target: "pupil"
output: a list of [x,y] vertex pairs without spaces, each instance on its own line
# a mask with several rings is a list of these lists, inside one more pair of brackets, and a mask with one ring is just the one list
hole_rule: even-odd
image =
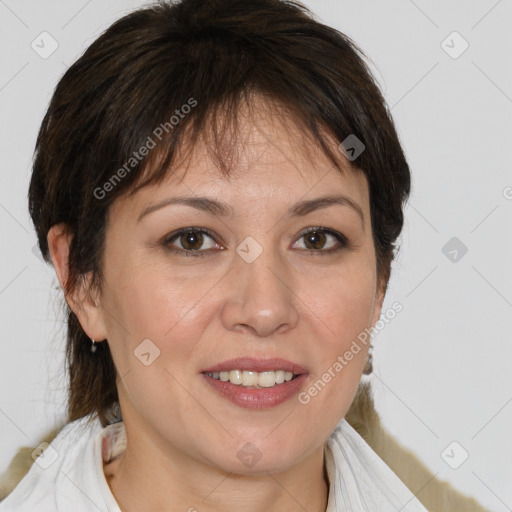
[[181,241],[184,248],[191,250],[196,250],[200,248],[202,244],[202,234],[197,232],[190,232],[183,235]]
[[314,231],[307,234],[306,239],[306,244],[310,249],[310,245],[314,246],[311,248],[321,248],[323,244],[325,241],[325,234],[321,232],[318,232]]

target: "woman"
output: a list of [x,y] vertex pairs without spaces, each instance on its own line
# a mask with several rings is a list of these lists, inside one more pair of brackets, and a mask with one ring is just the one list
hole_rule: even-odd
[[25,477],[0,505],[2,511],[262,510],[355,511],[425,511],[424,505],[346,420],[349,410],[362,410],[362,425],[372,412],[369,390],[360,379],[372,371],[369,333],[381,315],[397,238],[403,223],[403,205],[410,191],[409,169],[386,105],[356,46],[346,36],[318,22],[299,4],[274,0],[183,1],[143,8],[119,20],[97,39],[60,80],[39,133],[28,202],[42,254],[54,266],[68,305],[67,357],[69,380],[68,423],[42,452]]

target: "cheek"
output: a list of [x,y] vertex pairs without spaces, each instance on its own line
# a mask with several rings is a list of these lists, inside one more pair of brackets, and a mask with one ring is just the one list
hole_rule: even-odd
[[340,345],[356,337],[362,331],[369,326],[373,312],[376,288],[375,275],[370,265],[359,265],[345,268],[336,273],[332,273],[329,277],[317,281],[307,296],[307,304],[311,309],[325,324],[326,338],[331,340],[336,344]]
[[109,288],[110,293],[105,296],[105,308],[112,313],[108,315],[109,323],[109,334],[117,362],[130,366],[135,363],[131,357],[143,340],[149,339],[160,349],[159,364],[180,361],[186,366],[195,347],[193,340],[199,339],[202,332],[207,328],[209,321],[208,313],[212,308],[208,306],[208,297],[203,297],[212,284],[189,277],[185,279],[171,275],[168,268],[162,269],[148,264],[130,268],[124,264],[125,272],[112,278],[113,283]]
[[353,397],[365,366],[370,340],[369,332],[375,297],[375,275],[371,269],[371,265],[362,265],[332,276],[316,288],[316,293],[310,295],[308,303],[310,309],[307,314],[310,320],[316,326],[317,353],[318,361],[315,374],[311,375],[308,396],[303,401],[310,400],[312,408],[320,408],[327,403],[333,404],[333,411],[346,411]]
[[169,277],[162,279],[163,273],[147,266],[143,269],[126,271],[124,278],[119,277],[114,288],[107,297],[106,306],[111,312],[109,324],[109,343],[122,385],[124,395],[149,417],[153,408],[160,411],[162,415],[171,408],[178,408],[185,413],[192,405],[182,398],[187,397],[179,383],[187,382],[197,358],[195,354],[198,350],[195,340],[199,340],[208,323],[199,300],[204,293],[200,286],[186,286]]

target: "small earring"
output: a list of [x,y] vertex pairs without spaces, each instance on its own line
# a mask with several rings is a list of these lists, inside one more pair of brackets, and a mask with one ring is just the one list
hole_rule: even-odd
[[91,338],[92,343],[91,348],[91,352],[94,353],[96,351],[97,347],[95,344],[95,340],[94,340]]
[[370,375],[373,371],[373,357],[372,353],[373,351],[373,347],[374,346],[370,345],[366,366],[363,373],[366,375]]

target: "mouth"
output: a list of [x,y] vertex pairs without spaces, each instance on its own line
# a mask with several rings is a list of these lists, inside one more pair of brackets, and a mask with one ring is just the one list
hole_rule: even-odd
[[291,381],[304,374],[308,373],[306,369],[300,365],[287,360],[278,358],[266,359],[258,359],[247,357],[243,357],[225,361],[202,371],[201,373],[216,380],[224,382],[229,382],[232,384],[249,388],[267,388],[282,384]]
[[270,388],[293,380],[299,376],[298,374],[282,370],[273,370],[261,372],[238,370],[233,370],[218,372],[203,372],[203,374],[216,380],[218,380],[241,386],[249,389]]
[[289,399],[303,387],[309,374],[305,368],[298,364],[282,359],[257,359],[246,357],[229,360],[205,369],[201,373],[214,390],[239,406],[258,409],[264,409],[275,406]]

